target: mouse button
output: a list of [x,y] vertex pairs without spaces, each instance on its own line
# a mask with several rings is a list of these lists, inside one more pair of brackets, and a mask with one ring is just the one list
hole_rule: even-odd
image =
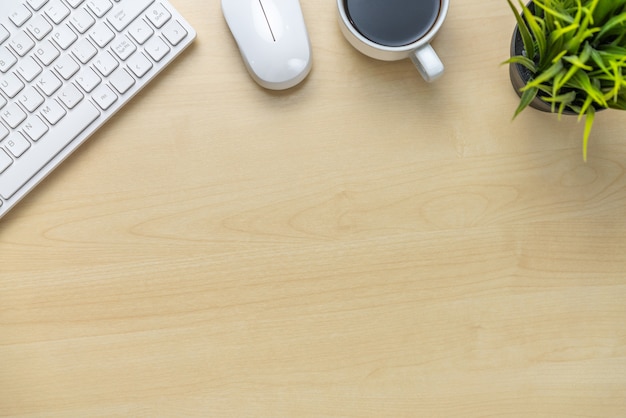
[[240,47],[247,49],[248,44],[252,47],[260,42],[273,42],[273,37],[261,5],[259,0],[222,0],[222,9],[224,16],[233,35]]
[[[286,19],[285,13],[282,13],[275,0],[258,0],[261,6],[268,25],[272,34],[274,41],[278,41],[284,36],[285,28],[288,23],[285,19]],[[281,7],[285,9],[289,2]],[[283,10],[283,12],[287,12],[289,15],[289,10]]]
[[275,35],[270,25],[270,22],[267,17],[267,13],[263,5],[260,0],[251,0],[250,3],[251,10],[251,14],[253,21],[253,26],[256,33],[258,37],[264,41],[272,43],[275,42]]

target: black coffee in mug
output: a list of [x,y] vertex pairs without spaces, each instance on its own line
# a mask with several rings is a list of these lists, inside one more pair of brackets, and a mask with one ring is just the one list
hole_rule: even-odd
[[392,47],[400,47],[414,43],[426,35],[437,21],[441,6],[441,0],[343,0],[347,15],[354,28],[366,38],[377,44]]

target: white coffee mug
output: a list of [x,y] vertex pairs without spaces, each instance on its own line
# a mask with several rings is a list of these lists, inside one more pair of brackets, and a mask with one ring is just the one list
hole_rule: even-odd
[[[352,46],[362,53],[375,59],[387,61],[392,61],[410,58],[413,62],[424,79],[429,82],[438,78],[444,73],[444,65],[432,47],[430,43],[442,26],[446,17],[449,5],[449,0],[438,0],[439,6],[436,17],[427,28],[421,28],[422,33],[418,39],[412,40],[408,43],[400,45],[388,45],[372,36],[367,37],[358,29],[346,7],[347,0],[337,0],[340,26],[343,34]],[[376,0],[382,2],[379,7],[388,10],[390,6],[389,0]],[[361,4],[372,5],[372,0],[363,0]],[[385,19],[375,18],[378,25]],[[421,0],[411,0],[416,3]]]

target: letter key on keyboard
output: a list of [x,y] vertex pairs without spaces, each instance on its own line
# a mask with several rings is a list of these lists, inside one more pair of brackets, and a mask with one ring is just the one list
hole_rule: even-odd
[[44,178],[183,51],[195,38],[196,32],[167,0],[0,0],[0,217],[7,213]]

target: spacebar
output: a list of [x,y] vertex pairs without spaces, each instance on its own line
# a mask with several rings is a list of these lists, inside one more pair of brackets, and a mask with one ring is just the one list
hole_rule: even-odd
[[13,165],[0,175],[0,196],[5,199],[9,199],[50,161],[100,116],[100,112],[88,101],[84,101],[73,109],[70,113],[56,125],[21,157],[15,161]]

